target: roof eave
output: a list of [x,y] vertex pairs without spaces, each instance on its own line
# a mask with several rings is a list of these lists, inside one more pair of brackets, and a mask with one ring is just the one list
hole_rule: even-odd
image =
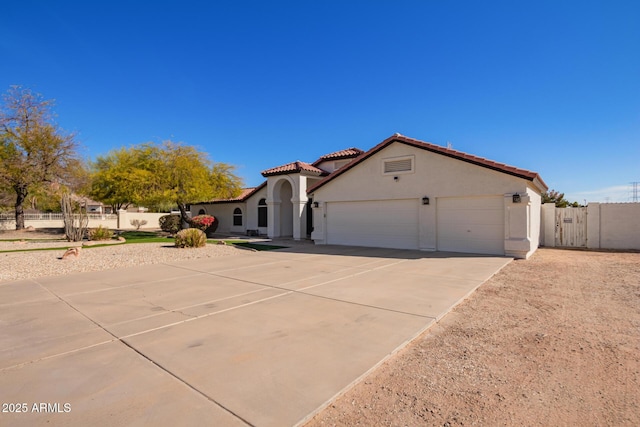
[[313,176],[315,177],[320,176],[324,176],[328,175],[328,172],[324,171],[319,172],[302,169],[291,169],[293,170],[288,170],[275,172],[261,173],[265,177],[285,175],[296,174],[300,174],[304,176]]
[[236,203],[243,203],[245,202],[256,193],[267,185],[267,180],[262,183],[251,191],[241,198],[233,199],[220,200],[210,201],[203,202],[191,203],[192,205],[199,204],[205,205],[210,204]]
[[356,159],[314,185],[307,190],[308,195],[313,192],[383,149],[394,142],[400,143],[462,161],[510,175],[533,182],[542,192],[547,191],[542,189],[547,187],[544,182],[537,173],[524,170],[509,166],[501,163],[495,162],[465,153],[406,137],[402,135],[395,134],[380,143],[368,151],[360,155]]
[[321,157],[311,165],[315,167],[320,164],[324,162],[328,162],[332,161],[348,159],[354,159],[363,154],[364,151],[356,147],[352,147],[340,151],[356,150],[360,153],[345,154],[341,155],[330,156],[332,155],[326,155]]

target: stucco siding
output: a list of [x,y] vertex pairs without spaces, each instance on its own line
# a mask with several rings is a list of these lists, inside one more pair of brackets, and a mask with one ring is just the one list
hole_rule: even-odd
[[[217,231],[222,234],[246,234],[248,230],[259,230],[260,234],[266,235],[267,231],[266,227],[258,228],[258,204],[260,199],[267,199],[267,191],[265,187],[250,196],[243,202],[204,203],[192,204],[191,209],[192,215],[197,215],[202,208],[207,214],[218,218],[219,224]],[[242,226],[233,226],[234,211],[238,207],[242,213]]]
[[[207,215],[211,215],[217,218],[219,222],[217,232],[227,234],[239,233],[240,234],[245,234],[246,230],[246,216],[247,210],[246,203],[238,202],[231,203],[204,204],[200,205],[196,204],[191,205],[191,211],[193,216],[198,215],[201,209],[205,211]],[[236,208],[240,208],[243,213],[243,226],[233,226],[233,213]]]
[[[318,243],[326,243],[326,235],[332,231],[326,229],[326,205],[332,202],[379,201],[414,199],[418,207],[418,248],[425,250],[438,250],[438,219],[436,213],[439,200],[450,198],[492,198],[501,209],[496,209],[496,220],[492,227],[499,226],[503,231],[494,235],[503,237],[502,247],[494,241],[486,240],[491,252],[525,259],[538,248],[540,237],[540,191],[530,180],[397,142],[388,146],[316,190],[312,196],[319,203],[319,207],[314,209],[314,231],[312,238]],[[395,160],[404,161],[411,159],[413,166],[411,171],[403,170],[397,173],[385,173],[384,161]],[[511,196],[517,192],[521,197],[521,202],[514,203]],[[477,248],[470,244],[469,249],[475,252],[487,252],[482,248]],[[429,197],[429,205],[422,205],[422,197]],[[367,212],[360,212],[361,217]]]
[[254,194],[246,200],[246,226],[245,230],[259,230],[260,234],[267,235],[267,227],[258,227],[258,204],[261,198],[267,200],[267,188],[265,187]]
[[[527,189],[527,182],[520,178],[448,157],[398,143],[394,143],[338,177],[328,184],[316,190],[314,200],[349,201],[385,198],[401,199],[427,196],[431,198],[442,197],[456,197],[517,192],[524,193]],[[383,161],[387,159],[414,155],[414,172],[383,175]]]
[[612,203],[608,204],[594,204],[594,210],[599,208],[599,240],[596,247],[595,241],[591,247],[609,248],[616,249],[640,249],[640,203],[625,203],[615,204]]

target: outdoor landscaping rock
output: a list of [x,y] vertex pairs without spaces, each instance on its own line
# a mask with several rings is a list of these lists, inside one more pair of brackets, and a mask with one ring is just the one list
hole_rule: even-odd
[[[193,259],[205,259],[236,254],[241,250],[231,246],[210,245],[196,250],[182,250],[175,248],[171,242],[161,243],[128,244],[112,245],[85,249],[80,257],[71,257],[75,262],[60,262],[61,255],[59,251],[42,251],[10,252],[0,253],[0,283],[4,281],[26,279],[45,276],[54,276],[80,272],[109,270],[116,268]],[[62,241],[43,243],[32,243],[28,242],[24,245],[20,245],[19,249],[44,248],[54,247],[65,248],[74,247],[73,243]],[[0,250],[14,250],[18,249],[13,242],[0,242]]]

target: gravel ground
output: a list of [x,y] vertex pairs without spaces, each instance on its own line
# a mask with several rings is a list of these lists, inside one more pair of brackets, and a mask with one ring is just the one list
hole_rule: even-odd
[[[153,243],[117,245],[93,248],[87,247],[80,249],[80,254],[77,258],[73,256],[61,259],[67,248],[80,245],[76,243],[52,241],[57,236],[48,234],[26,233],[11,233],[5,232],[0,235],[0,239],[29,239],[29,241],[0,241],[0,251],[6,250],[29,249],[59,247],[59,250],[5,253],[0,253],[0,282],[14,280],[26,279],[44,276],[53,276],[81,272],[106,270],[122,267],[178,261],[183,260],[208,258],[233,255],[242,250],[231,246],[208,244],[205,248],[191,249],[174,247],[172,240],[167,239],[167,243]],[[39,239],[38,243],[31,241],[31,239]]]

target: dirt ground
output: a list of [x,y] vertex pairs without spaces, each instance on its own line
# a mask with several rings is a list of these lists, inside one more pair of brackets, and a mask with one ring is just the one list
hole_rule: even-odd
[[640,253],[621,253],[539,249],[528,261],[514,261],[482,286],[469,298],[429,330],[313,418],[306,426],[451,426],[474,425],[542,426],[555,425],[586,426],[640,426]]

